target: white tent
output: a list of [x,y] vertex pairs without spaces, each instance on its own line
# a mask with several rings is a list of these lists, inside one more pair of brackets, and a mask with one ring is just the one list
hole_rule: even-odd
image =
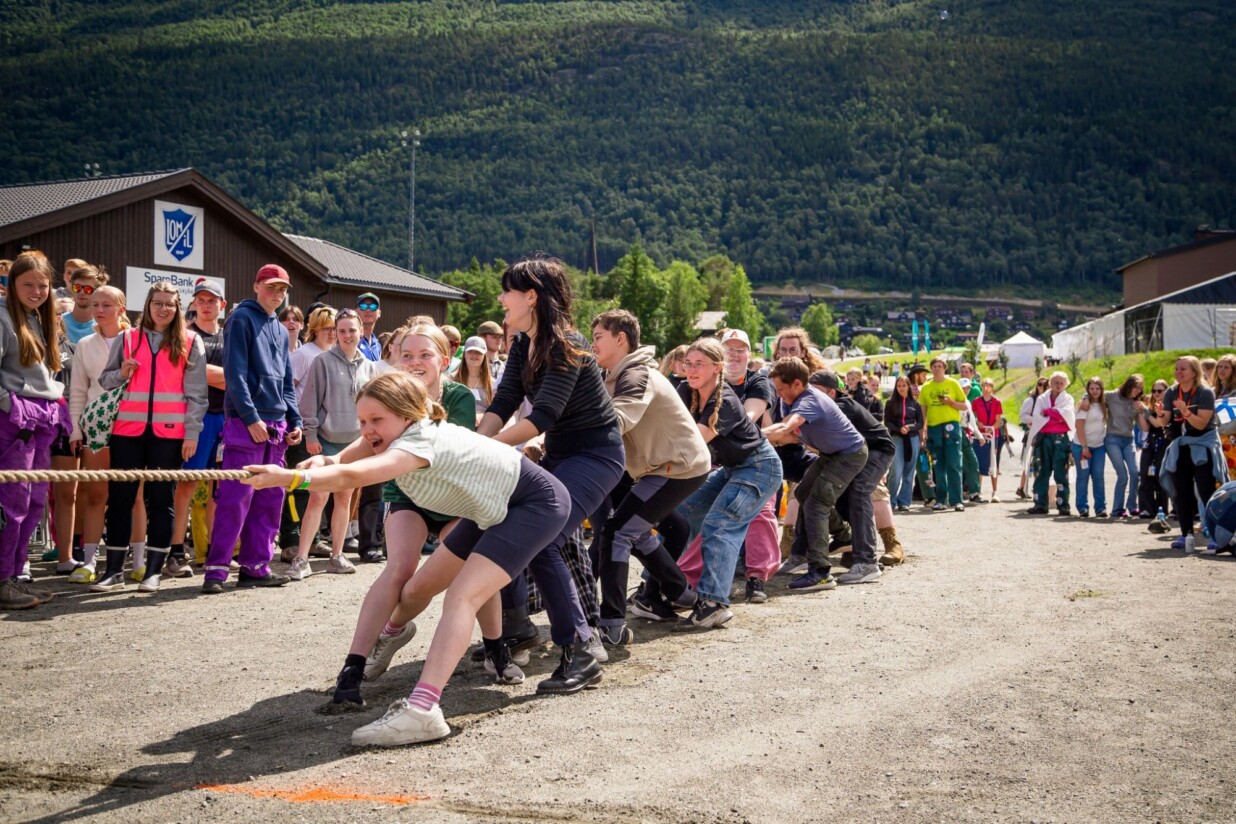
[[1000,348],[1007,354],[1010,368],[1032,368],[1035,364],[1035,358],[1046,359],[1046,345],[1023,331],[1000,343]]

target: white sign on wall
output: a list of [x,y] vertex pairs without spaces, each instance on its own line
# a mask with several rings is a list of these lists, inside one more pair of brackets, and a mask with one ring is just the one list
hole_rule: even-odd
[[154,265],[166,265],[201,270],[204,264],[203,254],[204,208],[154,200]]
[[193,299],[193,292],[199,282],[206,281],[212,282],[226,295],[224,279],[172,272],[140,267],[126,267],[126,286],[125,291],[128,311],[142,312],[151,284],[165,280],[175,286],[180,293],[182,310],[187,310]]

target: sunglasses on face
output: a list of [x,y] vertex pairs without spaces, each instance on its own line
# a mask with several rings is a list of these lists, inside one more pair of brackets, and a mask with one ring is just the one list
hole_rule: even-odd
[[364,303],[359,303],[358,306],[359,310],[364,311],[375,311],[379,309],[379,304],[370,302],[366,302]]
[[75,294],[82,293],[88,295],[92,295],[96,287],[88,284],[80,284],[74,283],[71,288]]

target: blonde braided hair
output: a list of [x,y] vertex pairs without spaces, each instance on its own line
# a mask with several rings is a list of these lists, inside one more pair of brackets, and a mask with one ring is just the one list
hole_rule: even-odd
[[[722,371],[717,376],[717,384],[713,399],[714,408],[708,422],[708,428],[715,432],[725,386],[724,365],[724,352],[720,343],[713,338],[701,338],[692,343],[687,349],[687,354],[693,351],[698,352],[704,356],[715,365],[722,367]],[[701,401],[700,393],[692,388],[690,411],[694,418],[707,404]]]

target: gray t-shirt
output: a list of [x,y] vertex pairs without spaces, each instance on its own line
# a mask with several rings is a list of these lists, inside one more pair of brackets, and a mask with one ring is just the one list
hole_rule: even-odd
[[790,414],[798,414],[806,422],[799,428],[803,443],[824,455],[847,454],[859,451],[865,444],[864,438],[831,398],[812,386],[808,386],[802,394],[786,412],[786,418]]
[[1134,400],[1121,396],[1118,390],[1109,390],[1105,394],[1109,418],[1107,426],[1107,434],[1128,437],[1133,437],[1133,428],[1139,404]]
[[[42,361],[26,366],[21,365],[18,338],[8,311],[6,297],[0,297],[0,411],[7,413],[11,410],[10,393],[24,397],[57,400],[65,396],[65,385],[55,379]],[[43,341],[37,313],[30,312],[27,317],[36,336]]]

